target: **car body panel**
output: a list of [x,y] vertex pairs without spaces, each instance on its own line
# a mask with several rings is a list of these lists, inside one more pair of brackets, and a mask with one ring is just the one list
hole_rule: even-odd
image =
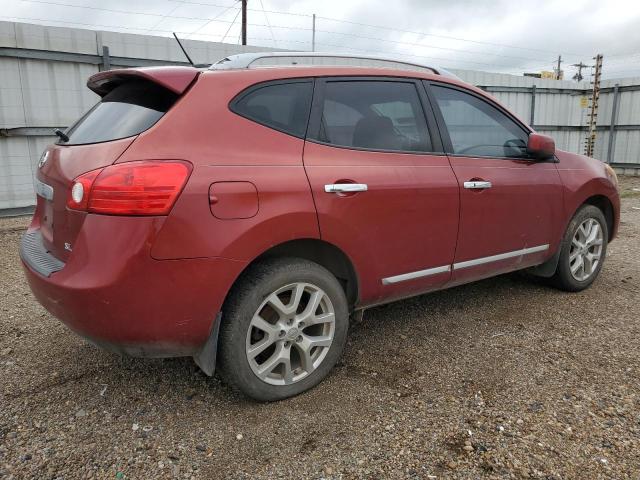
[[192,355],[206,341],[216,315],[222,305],[227,289],[246,264],[236,261],[220,259],[199,259],[175,261],[158,261],[151,258],[150,247],[165,221],[165,217],[126,217],[88,214],[64,268],[47,278],[24,266],[29,284],[40,303],[73,330],[97,343],[119,346],[131,352],[138,348],[140,355]]
[[[504,272],[541,263],[551,256],[557,249],[561,236],[559,225],[562,217],[562,187],[555,163],[499,158],[479,158],[459,156],[450,156],[450,162],[459,182],[461,207],[459,232],[457,243],[452,282],[457,284],[484,278],[489,274]],[[456,264],[531,248],[544,246],[548,248],[539,251],[464,268],[454,268]],[[491,182],[491,187],[486,189],[464,189],[464,182],[472,180]]]
[[[295,166],[204,166],[196,167],[191,180],[178,200],[153,245],[152,256],[157,259],[168,259],[210,257],[221,257],[244,261],[252,260],[273,246],[298,238],[320,238],[317,219],[304,168]],[[215,181],[237,181],[241,179],[253,183],[257,188],[260,207],[256,215],[248,218],[234,219],[221,219],[211,215],[207,189]],[[190,239],[185,243],[184,238]]]
[[606,175],[605,164],[595,159],[578,154],[557,150],[555,155],[559,160],[557,167],[563,187],[563,205],[564,209],[563,222],[565,229],[574,212],[590,198],[597,196],[604,196],[611,202],[613,217],[613,231],[609,233],[611,239],[615,238],[618,230],[620,215],[620,198],[616,187]]
[[[322,238],[343,250],[356,266],[360,280],[360,304],[365,305],[378,302],[383,298],[401,297],[411,293],[435,289],[449,281],[450,272],[446,271],[402,282],[383,284],[383,279],[409,273],[450,265],[454,255],[458,223],[458,206],[459,200],[457,183],[446,156],[439,155],[362,151],[307,142],[304,159],[317,210]],[[325,192],[324,185],[345,182],[366,184],[369,190],[346,195]]]

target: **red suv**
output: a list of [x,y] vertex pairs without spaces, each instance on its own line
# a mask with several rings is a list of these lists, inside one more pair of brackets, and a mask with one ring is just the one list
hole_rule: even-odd
[[298,65],[254,69],[265,55],[284,63],[297,63],[296,55],[289,53],[232,56],[205,70],[188,67],[135,68],[93,74],[87,85],[103,99],[48,147],[40,160],[36,180],[37,206],[32,223],[21,241],[21,256],[30,286],[40,303],[72,329],[100,346],[137,356],[191,356],[209,376],[216,366],[226,380],[254,399],[275,400],[295,395],[319,383],[337,362],[345,346],[350,315],[358,315],[368,307],[525,268],[563,290],[578,291],[590,286],[603,266],[608,242],[616,235],[620,209],[616,175],[608,165],[580,155],[555,150],[553,140],[534,131],[487,94],[438,69],[408,70],[398,63],[373,67]]

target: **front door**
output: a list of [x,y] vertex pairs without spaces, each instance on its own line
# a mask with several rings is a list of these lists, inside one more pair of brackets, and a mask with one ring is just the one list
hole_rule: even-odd
[[454,258],[459,212],[458,184],[446,156],[442,152],[439,140],[428,133],[427,118],[434,122],[432,111],[423,109],[422,102],[426,97],[421,83],[410,79],[350,78],[317,79],[310,125],[304,152],[304,162],[318,213],[321,237],[340,248],[350,257],[359,273],[360,304],[369,305],[381,300],[405,296],[440,287],[450,280],[450,266]]
[[528,131],[495,105],[473,93],[462,89],[434,83],[429,87],[444,134],[443,140],[450,155],[450,162],[459,184],[461,205],[460,226],[453,268],[452,283],[457,284],[541,263],[555,251],[560,233],[553,229],[560,225],[562,198],[561,183],[554,161],[540,162],[528,157],[526,151]]

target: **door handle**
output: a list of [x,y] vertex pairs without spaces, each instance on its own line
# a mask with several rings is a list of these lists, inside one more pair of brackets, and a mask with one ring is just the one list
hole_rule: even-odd
[[368,184],[348,183],[341,183],[339,184],[327,184],[323,187],[326,193],[341,193],[362,192],[368,190]]
[[465,181],[463,185],[465,189],[487,189],[492,187],[492,183],[488,181]]

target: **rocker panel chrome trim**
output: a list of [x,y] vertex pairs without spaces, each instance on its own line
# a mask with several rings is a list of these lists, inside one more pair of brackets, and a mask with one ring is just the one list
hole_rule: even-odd
[[535,253],[547,250],[549,249],[549,244],[537,246],[504,253],[486,257],[455,263],[453,265],[453,270],[468,268],[493,262],[511,258]]
[[434,275],[447,272],[451,270],[451,266],[449,265],[422,270],[398,275],[390,277],[383,278],[381,282],[385,285],[388,285],[410,280],[423,277]]
[[456,263],[449,265],[431,268],[384,278],[382,280],[383,285],[389,285],[424,277],[448,272],[452,270],[458,270],[472,267],[507,259],[545,251],[549,249],[549,244],[541,245],[495,255]]

